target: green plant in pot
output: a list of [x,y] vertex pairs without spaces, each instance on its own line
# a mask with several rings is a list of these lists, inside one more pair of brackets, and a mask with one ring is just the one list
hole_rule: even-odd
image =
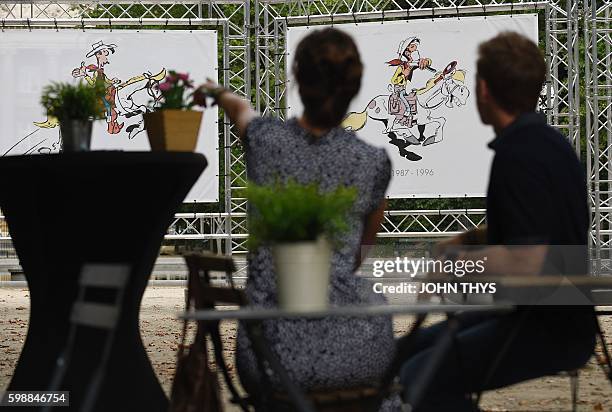
[[280,306],[287,309],[299,311],[323,310],[327,305],[330,267],[333,246],[348,228],[347,218],[356,196],[355,188],[339,187],[332,191],[323,192],[316,183],[303,185],[291,180],[285,183],[277,182],[270,185],[258,185],[250,183],[245,191],[249,204],[253,208],[249,223],[249,236],[250,247],[269,246],[275,263],[278,299]]
[[44,87],[41,99],[41,104],[47,111],[48,120],[58,119],[62,140],[62,151],[66,152],[79,151],[88,151],[90,147],[93,121],[104,117],[105,111],[103,104],[103,97],[105,93],[104,82],[95,82],[93,86],[86,83],[80,82],[75,84],[54,82]]

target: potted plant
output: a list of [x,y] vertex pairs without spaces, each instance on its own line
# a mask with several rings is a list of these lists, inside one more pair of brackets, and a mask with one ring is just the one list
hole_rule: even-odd
[[194,87],[192,81],[187,73],[180,73],[171,70],[163,82],[158,86],[160,94],[159,98],[151,101],[152,111],[144,114],[144,121],[151,147],[155,151],[194,151],[196,146],[203,113],[199,111],[191,110],[193,106],[198,105],[197,92],[193,91]]
[[339,187],[335,191],[322,192],[317,184],[302,185],[290,180],[284,184],[280,182],[269,185],[261,185],[249,184],[246,190],[247,199],[253,210],[249,224],[249,241],[251,247],[270,246],[275,264],[279,305],[284,308],[293,310],[304,311],[324,309],[327,305],[330,268],[333,245],[348,227],[347,214],[352,205],[356,195],[355,188]]
[[95,82],[93,86],[82,82],[76,84],[55,82],[44,87],[41,99],[41,104],[47,111],[48,120],[56,119],[59,123],[62,143],[61,150],[65,152],[84,151],[89,151],[91,142],[92,125],[94,120],[103,118],[105,113],[103,102],[103,98],[105,91],[103,82]]

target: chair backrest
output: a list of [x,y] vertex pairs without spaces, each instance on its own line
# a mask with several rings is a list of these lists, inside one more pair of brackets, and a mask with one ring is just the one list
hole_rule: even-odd
[[[233,259],[229,256],[212,254],[213,253],[202,253],[198,254],[189,254],[184,256],[189,272],[189,286],[194,292],[192,296],[196,309],[213,309],[217,305],[225,304],[234,305],[242,305],[246,304],[246,297],[242,290],[237,289],[233,281],[232,274],[236,269]],[[215,271],[224,273],[226,280],[230,287],[213,286],[210,274]]]
[[[197,310],[207,309],[214,310],[217,305],[245,305],[247,301],[244,292],[236,288],[231,275],[236,269],[233,259],[229,256],[206,253],[194,253],[183,256],[188,268],[188,286],[186,304],[186,310],[193,308]],[[223,355],[224,350],[218,321],[199,321],[198,334],[202,332],[206,335],[210,336],[213,346],[216,363],[222,374],[232,397],[231,401],[240,406],[243,411],[249,411],[248,401],[241,397],[231,378]],[[230,286],[212,286],[211,272],[224,272],[226,281]]]
[[[57,391],[61,386],[69,365],[76,338],[77,328],[86,327],[101,329],[106,332],[106,338],[99,362],[92,376],[90,384],[79,410],[83,412],[88,412],[92,410],[95,404],[99,388],[102,382],[114,340],[115,330],[120,318],[125,287],[128,282],[131,268],[127,265],[113,264],[97,264],[91,263],[83,266],[79,279],[79,289],[77,298],[73,305],[70,318],[71,325],[66,344],[56,362],[56,366],[49,385],[48,390]],[[114,291],[114,300],[109,303],[86,301],[87,289],[97,289],[101,288]],[[51,406],[43,407],[43,412],[51,411]]]
[[[78,325],[110,330],[114,329],[119,319],[123,297],[123,293],[129,277],[129,267],[124,265],[88,264],[83,267],[79,281],[79,292],[77,300],[73,306],[71,314],[71,323]],[[111,289],[116,292],[114,302],[110,303],[89,302],[85,300],[85,295],[86,289],[95,288]]]

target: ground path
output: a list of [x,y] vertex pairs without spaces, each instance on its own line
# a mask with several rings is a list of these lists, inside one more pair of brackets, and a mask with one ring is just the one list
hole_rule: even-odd
[[[183,307],[183,287],[149,287],[145,293],[141,313],[141,330],[143,341],[155,370],[164,389],[169,393],[174,371],[176,350],[180,337],[181,323],[175,319],[176,315]],[[570,411],[569,379],[562,377],[546,377],[485,394],[482,406],[489,411]],[[14,288],[0,288],[0,391],[4,390],[8,384],[21,349],[27,328],[29,305],[28,289]],[[612,411],[612,386],[606,380],[594,357],[580,373],[580,398],[579,411]],[[227,323],[224,327],[224,338],[228,347],[232,348],[235,340],[235,324]],[[410,323],[410,318],[401,318],[396,321],[395,328],[398,334],[405,333]],[[602,323],[608,338],[608,344],[612,346],[612,319],[607,318]],[[227,359],[232,360],[230,348]],[[227,412],[238,410],[230,407]]]

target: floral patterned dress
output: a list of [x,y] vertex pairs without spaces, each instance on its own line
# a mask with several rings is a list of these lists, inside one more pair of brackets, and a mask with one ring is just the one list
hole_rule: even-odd
[[[317,138],[301,127],[295,118],[284,122],[277,119],[264,117],[253,120],[248,126],[245,141],[248,178],[259,185],[273,183],[278,177],[291,178],[302,184],[318,182],[322,190],[332,190],[340,185],[356,187],[358,195],[350,213],[350,228],[343,236],[333,254],[330,281],[330,302],[334,305],[384,304],[384,297],[373,293],[371,282],[354,275],[354,269],[366,218],[383,200],[390,178],[390,161],[384,149],[374,147],[357,138],[355,134],[338,127]],[[272,320],[263,322],[264,333],[268,343],[286,369],[291,379],[304,390],[341,388],[362,385],[370,385],[382,376],[390,364],[394,355],[394,342],[391,317],[358,318],[330,317],[316,320],[302,319]],[[262,247],[250,252],[248,263],[249,274],[246,291],[250,304],[259,307],[274,307],[277,303],[274,265],[269,248]],[[238,373],[245,388],[252,393],[258,389],[256,384],[262,378],[247,335],[241,324],[238,332],[236,358]],[[381,410],[399,410],[399,399],[386,400]]]

